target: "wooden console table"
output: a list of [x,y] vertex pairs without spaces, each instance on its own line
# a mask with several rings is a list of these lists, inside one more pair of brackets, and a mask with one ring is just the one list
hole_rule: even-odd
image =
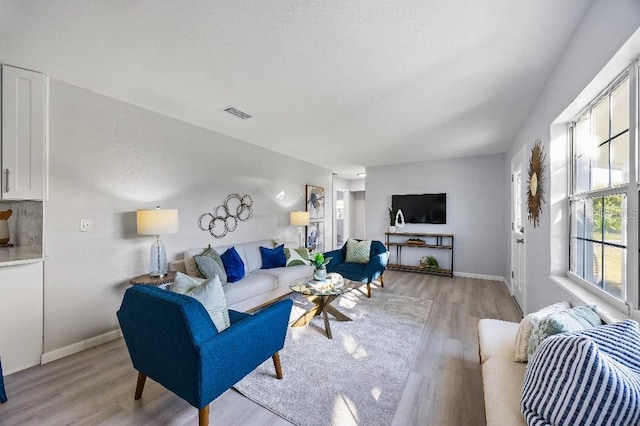
[[[396,263],[388,263],[387,269],[439,275],[448,275],[453,278],[453,262],[454,234],[414,233],[392,233],[386,232],[385,234],[387,251],[391,251],[391,247],[395,247],[396,257],[395,256]],[[449,268],[440,267],[437,271],[424,268],[419,265],[407,265],[402,263],[402,252],[404,247],[410,247],[425,250],[446,250],[450,251],[450,261]],[[423,239],[425,244],[419,244],[408,242],[409,239]]]

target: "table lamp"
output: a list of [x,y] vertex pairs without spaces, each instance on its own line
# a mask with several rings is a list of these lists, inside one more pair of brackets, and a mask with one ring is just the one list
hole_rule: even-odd
[[298,226],[299,242],[300,248],[304,248],[305,244],[304,227],[309,225],[309,212],[297,211],[290,213],[290,224],[293,226]]
[[174,233],[178,232],[179,218],[178,209],[161,209],[159,206],[155,209],[137,209],[137,233],[140,235],[156,235],[156,242],[151,246],[150,265],[150,276],[162,278],[166,275],[168,270],[167,266],[166,251],[165,247],[160,238],[160,235]]

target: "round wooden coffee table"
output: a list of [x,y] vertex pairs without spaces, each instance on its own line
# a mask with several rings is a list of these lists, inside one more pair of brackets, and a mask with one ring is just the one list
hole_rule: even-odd
[[322,314],[324,320],[325,330],[328,338],[332,339],[331,329],[329,323],[328,314],[331,314],[337,321],[351,321],[351,319],[331,305],[334,300],[343,294],[350,292],[357,286],[355,282],[344,278],[338,274],[333,273],[328,275],[327,280],[322,282],[315,281],[312,277],[308,277],[297,280],[289,286],[292,291],[304,295],[309,301],[313,302],[314,306],[308,310],[293,323],[292,327],[306,326],[315,316]]

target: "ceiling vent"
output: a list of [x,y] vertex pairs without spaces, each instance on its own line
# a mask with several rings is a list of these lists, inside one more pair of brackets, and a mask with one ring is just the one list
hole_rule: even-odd
[[247,119],[251,118],[252,116],[231,106],[230,106],[223,109],[224,111],[237,117],[244,120]]

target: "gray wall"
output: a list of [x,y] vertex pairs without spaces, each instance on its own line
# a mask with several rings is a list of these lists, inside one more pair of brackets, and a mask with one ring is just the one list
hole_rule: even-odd
[[[272,238],[297,242],[297,230],[289,225],[289,211],[304,210],[305,183],[322,186],[331,194],[331,171],[210,131],[52,79],[50,91],[50,197],[45,203],[45,253],[48,257],[45,266],[45,324],[44,347],[46,353],[116,329],[116,312],[129,279],[148,272],[150,247],[154,237],[136,235],[136,209],[159,206],[180,209],[180,233],[163,237],[169,259],[176,259],[186,249]],[[250,221],[240,222],[236,230],[222,239],[216,239],[198,228],[198,217],[222,203],[231,193],[248,194],[254,199],[254,217]],[[326,243],[328,247],[332,239],[331,213],[333,208],[331,195],[327,198]],[[79,232],[80,217],[92,218],[92,231]]]
[[[395,194],[447,193],[447,224],[442,225],[420,224],[406,224],[403,232],[440,233],[450,233],[455,234],[454,269],[457,273],[502,277],[505,266],[504,236],[508,228],[508,193],[503,192],[504,158],[501,154],[437,161],[421,162],[399,165],[367,168],[366,189],[366,237],[384,241],[384,233],[388,228],[388,208],[391,204],[391,196]],[[443,254],[432,251],[416,254],[414,259],[410,259],[409,250],[406,257],[403,253],[403,262],[407,263],[411,260],[417,265],[420,255],[433,255],[437,257]],[[418,248],[411,251],[418,252]]]
[[[640,26],[640,0],[596,0],[590,8],[542,91],[506,155],[506,164],[510,164],[522,146],[530,156],[530,150],[536,138],[541,139],[545,153],[550,153],[550,126],[556,118],[578,95]],[[562,300],[573,299],[550,280],[550,265],[558,259],[551,259],[551,220],[559,221],[560,217],[552,218],[550,212],[550,203],[565,203],[565,200],[549,200],[550,182],[554,177],[547,166],[547,178],[544,183],[544,190],[547,196],[540,219],[540,226],[534,229],[528,221],[525,228],[526,242],[526,304],[523,308],[525,312],[534,311],[545,305]],[[509,169],[506,169],[502,180],[504,193],[509,195],[510,185]],[[507,252],[510,253],[509,234],[504,235]],[[509,256],[503,274],[508,277],[510,269]]]

